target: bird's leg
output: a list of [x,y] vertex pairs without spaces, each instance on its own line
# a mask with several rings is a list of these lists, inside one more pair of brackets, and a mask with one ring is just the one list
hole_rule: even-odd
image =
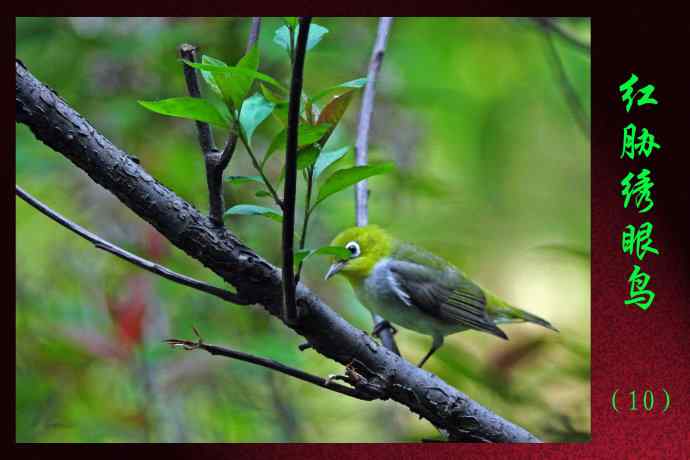
[[431,356],[431,355],[443,345],[444,339],[443,335],[435,335],[433,339],[433,341],[432,346],[430,350],[424,357],[419,364],[418,367],[421,368],[425,363]]
[[384,329],[389,328],[390,328],[391,332],[393,335],[397,333],[397,329],[388,321],[384,319],[380,322],[377,323],[372,331],[371,335],[380,338],[380,334]]

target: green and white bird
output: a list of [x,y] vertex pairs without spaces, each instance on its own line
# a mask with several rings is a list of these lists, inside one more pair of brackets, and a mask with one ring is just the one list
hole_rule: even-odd
[[420,368],[437,349],[442,346],[445,336],[468,329],[475,329],[508,340],[506,334],[496,325],[519,322],[530,322],[557,331],[548,321],[510,305],[476,284],[450,263],[439,257],[411,244],[396,240],[378,225],[348,228],[333,239],[331,245],[344,247],[352,254],[347,260],[335,260],[325,276],[326,281],[337,273],[344,275],[350,282],[360,302],[367,308],[390,322],[432,337],[433,343],[430,350],[419,363]]

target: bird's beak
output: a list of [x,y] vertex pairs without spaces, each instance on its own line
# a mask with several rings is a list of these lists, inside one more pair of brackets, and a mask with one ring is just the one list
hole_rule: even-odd
[[344,268],[347,262],[348,261],[344,261],[340,260],[342,261],[337,261],[332,264],[326,274],[324,279],[327,280],[329,279],[340,271]]

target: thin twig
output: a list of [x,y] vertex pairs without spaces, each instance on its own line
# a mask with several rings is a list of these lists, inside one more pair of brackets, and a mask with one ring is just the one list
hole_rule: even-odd
[[588,53],[591,53],[591,45],[578,37],[569,30],[564,28],[556,21],[547,17],[543,18],[535,17],[537,18],[531,18],[543,28],[552,31],[561,37],[568,43]]
[[[369,66],[357,132],[356,149],[356,165],[366,165],[368,161],[368,138],[372,120],[375,94],[375,86],[380,70],[386,47],[388,35],[392,21],[392,17],[380,17],[377,34]],[[357,183],[355,192],[356,224],[365,227],[368,223],[368,193],[367,180]],[[383,327],[379,335],[385,347],[399,355],[400,353],[394,338],[392,327]],[[373,321],[375,327],[385,320],[376,314],[372,314]]]
[[296,196],[298,133],[298,129],[300,117],[300,101],[302,92],[304,63],[306,54],[307,40],[311,21],[311,17],[301,17],[292,72],[289,99],[285,174],[282,237],[283,265],[282,269],[283,291],[283,318],[286,323],[294,325],[297,321],[297,309],[295,299],[295,277],[293,264],[295,207]]
[[[216,149],[211,128],[207,122],[196,121],[197,131],[199,144],[203,155]],[[197,70],[183,62],[183,71],[188,92],[192,97],[201,98],[201,94]],[[192,62],[196,62],[196,47],[190,44],[181,44],[179,48],[180,57],[185,60]]]
[[[356,147],[356,166],[366,165],[368,161],[368,139],[372,120],[375,94],[375,86],[380,70],[386,47],[388,35],[392,21],[392,17],[382,17],[379,22],[377,34],[369,65],[367,76],[367,82],[365,87],[357,132]],[[368,182],[364,180],[356,183],[356,222],[358,226],[364,226],[368,224]]]
[[175,339],[168,339],[164,341],[174,347],[181,347],[187,350],[201,349],[211,354],[239,360],[247,362],[271,369],[298,379],[332,391],[362,400],[371,400],[372,398],[362,394],[355,389],[334,382],[286,365],[271,359],[264,358],[223,347],[203,343],[201,339],[194,341]]
[[[204,159],[209,200],[209,219],[217,226],[223,227],[224,200],[223,191],[222,170],[218,171],[218,166],[220,159],[220,153],[216,150],[212,132],[208,123],[196,121],[199,142]],[[197,98],[201,97],[197,70],[183,62],[183,68],[187,89],[191,97]],[[192,62],[197,62],[196,48],[192,45],[188,44],[184,44],[179,47],[180,56],[185,60]]]
[[547,54],[550,61],[559,80],[560,86],[575,120],[578,125],[587,138],[590,139],[590,124],[585,113],[585,111],[567,75],[561,59],[553,41],[549,29],[543,29],[546,43],[547,43]]
[[[300,251],[305,247],[309,221],[311,214],[311,201],[313,185],[313,178],[314,167],[312,166],[308,168],[306,177],[307,185],[305,198],[303,223],[299,246]],[[298,266],[296,278],[296,283],[299,282],[303,265],[303,259]]]
[[[223,171],[226,169],[234,154],[237,142],[237,132],[231,132],[222,153],[217,167],[220,172],[218,174],[222,175]],[[252,17],[252,21],[249,35],[246,48],[246,52],[250,51],[258,41],[261,23],[261,17]]]
[[67,219],[25,191],[20,187],[16,185],[16,195],[39,211],[64,227],[94,244],[96,248],[101,249],[142,268],[169,280],[185,286],[190,287],[240,305],[249,305],[248,301],[242,297],[231,292],[175,272],[146,259],[139,257],[101,238]]
[[246,52],[250,51],[258,41],[260,33],[261,21],[261,17],[252,17],[252,20],[246,48]]
[[244,135],[240,134],[239,137],[248,153],[254,167],[260,175],[269,192],[274,200],[274,201],[279,208],[283,209],[283,200],[281,200],[272,184],[265,174],[262,166],[257,159],[250,145],[246,139],[245,139]]

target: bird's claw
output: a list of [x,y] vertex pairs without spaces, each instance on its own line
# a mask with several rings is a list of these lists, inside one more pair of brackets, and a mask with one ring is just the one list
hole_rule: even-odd
[[376,337],[379,338],[382,331],[387,328],[391,330],[391,334],[395,335],[397,333],[397,329],[388,321],[384,319],[383,321],[377,323],[374,327],[372,331],[371,335]]
[[305,350],[313,348],[313,347],[310,342],[306,342],[299,345],[298,348],[301,351],[305,351]]

